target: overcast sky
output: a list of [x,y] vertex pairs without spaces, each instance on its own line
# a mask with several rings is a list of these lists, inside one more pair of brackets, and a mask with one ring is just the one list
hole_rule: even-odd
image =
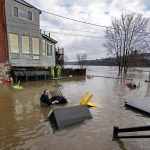
[[[42,10],[50,12],[56,14],[71,18],[104,26],[111,26],[111,19],[114,17],[119,17],[122,12],[128,11],[141,12],[146,17],[150,15],[150,4],[149,0],[25,0],[29,3]],[[58,41],[57,46],[64,48],[65,52],[66,59],[67,61],[76,60],[77,53],[82,52],[86,52],[89,59],[97,59],[107,57],[105,48],[102,46],[105,40],[104,36],[104,32],[105,28],[88,25],[81,23],[68,20],[58,17],[43,12],[40,16],[40,21],[41,29],[51,32],[58,32],[56,33],[51,33],[51,37]],[[83,36],[78,36],[64,35],[65,34],[81,35]],[[85,36],[91,36],[89,37],[83,37]]]

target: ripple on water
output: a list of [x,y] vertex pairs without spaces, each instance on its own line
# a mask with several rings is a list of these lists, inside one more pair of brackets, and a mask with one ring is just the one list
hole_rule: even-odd
[[[149,84],[144,83],[145,77],[148,75],[143,72],[131,71],[127,77],[132,77],[135,81],[139,80],[142,84],[142,88],[138,90],[130,90],[124,85],[124,81],[108,78],[103,78],[93,77],[92,79],[78,78],[74,78],[57,81],[50,81],[52,82],[45,81],[22,83],[25,88],[22,90],[15,90],[6,85],[5,86],[1,85],[0,88],[0,149],[4,149],[17,150],[24,149],[39,150],[43,149],[47,150],[51,149],[56,150],[64,150],[69,149],[75,150],[79,149],[94,150],[108,150],[112,149],[117,150],[129,150],[134,149],[138,150],[142,149],[147,150],[150,146],[149,140],[141,140],[135,139],[115,141],[112,140],[113,126],[125,127],[141,125],[145,125],[150,123],[150,118],[129,110],[124,107],[124,101],[130,98],[149,96],[150,95]],[[52,90],[57,90],[62,92],[68,100],[69,104],[66,106],[79,105],[79,101],[83,95],[85,91],[88,91],[94,95],[91,101],[96,103],[100,106],[97,108],[89,108],[94,119],[87,120],[80,124],[74,125],[59,131],[51,125],[49,121],[46,121],[48,113],[54,107],[39,107],[39,98],[45,88]],[[86,74],[93,74],[117,77],[117,68],[113,67],[90,67]]]

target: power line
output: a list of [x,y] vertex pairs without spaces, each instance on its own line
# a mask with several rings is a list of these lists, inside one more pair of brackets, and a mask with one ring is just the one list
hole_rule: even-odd
[[46,32],[51,33],[64,35],[71,36],[77,36],[91,38],[96,38],[94,39],[98,38],[96,39],[105,38],[104,36],[94,37],[96,36],[85,35],[71,34],[63,33],[59,32],[47,31],[41,30],[31,29],[24,27],[13,25],[6,24],[8,25],[6,26],[16,27],[26,29],[32,31],[39,31],[37,32],[43,31],[43,33]]
[[[42,12],[52,15],[66,19],[67,19],[78,22],[90,25],[101,27],[106,28],[115,29],[117,28],[105,26],[100,25],[87,22],[78,20],[71,18],[63,16],[56,14],[46,11],[42,10]],[[83,31],[79,30],[80,33],[80,31],[83,32],[87,32],[96,33],[98,32],[87,31]],[[67,29],[61,28],[60,29],[66,30],[79,31],[77,30]],[[144,33],[148,35],[150,34],[150,32],[138,32],[140,33]],[[18,22],[10,20],[9,21],[18,23]],[[126,31],[123,29],[119,29],[117,30]],[[50,27],[48,28],[52,28],[54,27]],[[47,27],[49,26],[44,26]]]
[[114,29],[114,28],[100,25],[96,24],[83,21],[71,18],[60,15],[56,14],[46,11],[42,10],[42,12],[55,16],[59,17],[70,20],[77,22],[78,22],[90,25],[99,27],[108,28]]
[[51,28],[63,30],[76,31],[81,32],[94,33],[102,33],[98,31],[97,32],[95,31],[96,32],[92,31],[82,30],[76,30],[63,28],[59,28],[47,26],[40,26],[42,27]]
[[[81,23],[90,25],[99,27],[113,29],[117,29],[122,31],[126,31],[124,29],[120,29],[112,27],[105,26],[92,23],[79,20],[72,18],[71,18],[64,16],[52,13],[47,11],[41,10],[42,12],[55,16],[66,19],[70,20]],[[150,34],[149,32],[138,32],[141,33]]]
[[[96,32],[95,30],[95,32],[93,31],[88,31],[87,29],[83,30],[85,29],[77,30],[69,29],[63,28],[59,28],[47,26],[39,26],[42,27],[51,28],[64,30],[75,31],[81,32],[85,32],[89,33],[87,32],[92,33],[102,33],[99,31]],[[14,22],[18,24],[18,22],[17,21],[6,19],[9,21]],[[13,17],[11,16],[9,15],[9,17]]]
[[87,36],[86,35],[82,35],[70,34],[65,33],[55,32],[51,31],[53,32],[49,32],[52,33],[56,34],[54,33],[59,34],[68,35],[75,36],[88,37],[93,38],[105,38],[101,36],[102,37],[96,37],[87,35]]
[[[92,23],[84,21],[79,20],[72,18],[60,15],[53,13],[43,10],[38,9],[41,11],[48,14],[59,17],[70,20],[82,23],[94,26],[106,28],[115,29],[117,29],[113,27],[109,27],[105,26]],[[119,30],[123,30],[124,31],[123,29],[119,29]],[[150,33],[146,33],[146,34],[150,34]]]

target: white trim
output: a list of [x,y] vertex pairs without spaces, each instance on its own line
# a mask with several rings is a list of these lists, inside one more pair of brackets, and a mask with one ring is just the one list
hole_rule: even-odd
[[[42,39],[42,56],[46,56],[46,41],[44,39]],[[44,51],[45,53],[43,53]],[[45,47],[45,48],[44,47]],[[44,49],[43,49],[44,48]]]
[[[54,45],[50,43],[46,42],[46,56],[49,57],[53,57],[53,53]],[[47,55],[47,44],[52,46],[52,50],[51,51],[52,55]]]
[[[33,13],[34,14],[32,10],[28,10],[19,8],[18,6],[12,5],[12,9],[13,15],[12,13],[13,17],[17,18],[28,21],[32,21],[30,22],[34,21],[34,17]],[[20,17],[19,14],[19,10],[24,11],[31,12],[32,13],[32,20],[30,20],[26,18]],[[15,16],[14,9],[14,7],[18,8],[18,16]]]
[[40,56],[38,55],[33,55],[33,59],[35,60],[39,60],[40,58]]
[[[31,39],[32,45],[31,43],[32,47],[31,45],[32,49],[32,54],[37,55],[41,54],[40,53],[40,41],[39,37],[31,37]],[[37,52],[39,53],[34,53],[33,48],[33,39],[37,39],[38,41],[38,49],[37,48],[36,52],[39,51]]]
[[[22,54],[30,54],[30,38],[29,35],[21,35],[21,46]],[[28,43],[28,47],[29,49],[23,50],[23,40],[22,42],[23,38],[24,37],[28,37],[28,41],[29,39]]]
[[[9,44],[10,52],[12,53],[19,54],[20,53],[19,46],[19,34],[13,33],[8,33],[9,37]],[[12,35],[16,35],[18,40],[17,39],[18,43],[17,47],[18,45],[18,48],[17,49],[13,48],[12,49],[11,42],[11,37],[10,36]],[[17,43],[16,42],[16,44],[17,44]]]

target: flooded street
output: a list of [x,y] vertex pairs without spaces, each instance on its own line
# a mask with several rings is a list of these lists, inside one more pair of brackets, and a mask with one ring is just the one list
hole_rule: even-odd
[[[149,68],[135,68],[129,70],[127,78],[133,78],[135,82],[141,81],[142,87],[139,89],[131,90],[125,86],[123,79],[118,79],[98,77],[89,78],[79,77],[74,77],[66,79],[47,81],[38,81],[36,82],[20,83],[25,88],[21,90],[13,89],[7,84],[0,84],[0,150],[22,150],[20,149],[29,150],[27,149],[36,150],[82,150],[82,149],[89,150],[134,150],[132,149],[141,150],[150,150],[150,144],[149,139],[127,139],[113,140],[113,126],[126,127],[150,125],[150,118],[139,113],[133,111],[124,107],[124,101],[129,99],[150,96],[150,83],[143,82],[149,79]],[[79,101],[85,92],[88,91],[94,95],[91,101],[96,102],[99,107],[90,109],[93,119],[84,122],[76,125],[71,126],[59,131],[52,127],[49,121],[46,120],[48,114],[51,109],[57,107],[66,107],[64,106],[41,107],[40,104],[39,99],[44,89],[49,89],[52,91],[61,91],[68,101],[67,106],[79,105]],[[93,66],[87,68],[87,75],[107,76],[118,77],[118,67],[111,67]]]

